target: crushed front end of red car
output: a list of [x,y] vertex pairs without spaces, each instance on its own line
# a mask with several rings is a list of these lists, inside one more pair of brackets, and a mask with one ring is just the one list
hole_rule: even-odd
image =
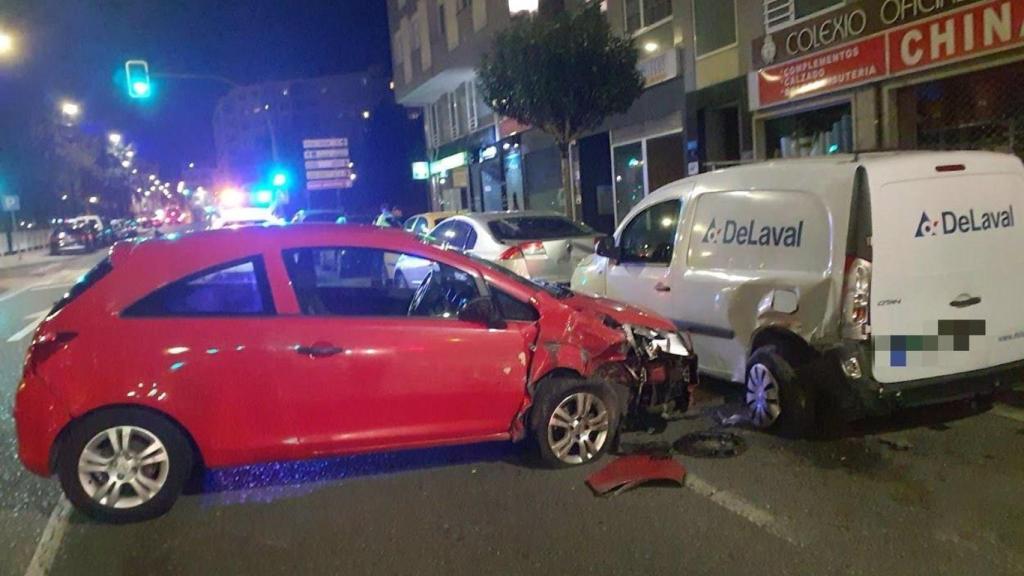
[[557,301],[558,305],[546,298],[538,298],[533,301],[540,312],[539,332],[532,359],[526,398],[512,429],[513,439],[523,438],[527,425],[526,418],[539,383],[547,377],[568,369],[591,381],[607,383],[615,390],[622,422],[626,424],[643,414],[664,414],[688,408],[691,390],[698,384],[697,357],[688,338],[669,320],[636,307],[606,299],[582,295],[574,295]]

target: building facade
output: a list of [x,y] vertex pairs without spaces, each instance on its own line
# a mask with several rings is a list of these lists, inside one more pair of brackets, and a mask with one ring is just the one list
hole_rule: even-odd
[[[372,178],[359,178],[366,176],[371,164],[384,159],[366,157],[372,146],[367,140],[376,117],[387,114],[389,106],[397,109],[389,85],[390,79],[378,74],[363,73],[269,83],[235,88],[219,101],[214,114],[214,131],[217,156],[217,173],[222,185],[259,186],[274,172],[284,171],[288,176],[288,203],[293,211],[300,208],[317,208],[356,205],[365,210],[389,198],[376,198],[377,191],[371,187]],[[306,149],[314,142],[339,141],[345,144],[330,150],[345,151],[343,156],[327,154],[320,158],[321,151]],[[330,188],[311,182],[322,174],[333,176]],[[346,180],[343,187],[336,186],[340,180]]]
[[791,9],[800,2],[779,0],[766,3],[764,14],[767,33],[751,42],[752,68],[748,76],[756,157],[761,158],[808,156],[845,151],[884,149],[981,149],[1011,152],[1024,157],[1024,99],[1015,88],[1024,70],[1024,0],[966,0],[939,2],[916,0],[819,1],[800,12]]
[[[635,40],[647,89],[628,112],[611,118],[572,148],[578,218],[602,230],[611,231],[640,199],[666,183],[701,172],[755,160],[895,148],[908,149],[976,148],[1011,151],[1024,156],[1024,102],[1013,82],[1024,69],[1024,0],[606,0],[600,3],[614,31]],[[389,0],[398,101],[424,110],[435,208],[482,210],[536,208],[562,210],[558,158],[548,138],[494,115],[478,97],[473,70],[480,56],[515,11],[538,7],[528,0]]]
[[508,25],[512,15],[519,12],[536,10],[538,2],[526,0],[388,0],[396,99],[401,105],[422,110],[427,148],[428,174],[433,208],[437,210],[469,210],[484,211],[530,209],[562,209],[559,158],[551,140],[496,115],[481,96],[475,70],[483,53],[488,50],[496,34]]

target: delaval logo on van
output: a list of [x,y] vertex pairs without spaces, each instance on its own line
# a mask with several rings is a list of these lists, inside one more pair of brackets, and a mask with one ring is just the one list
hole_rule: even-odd
[[915,234],[915,238],[930,236],[970,233],[1005,228],[1015,227],[1014,207],[1010,205],[1007,209],[991,211],[977,211],[972,208],[965,213],[958,213],[954,211],[942,211],[938,219],[931,218],[927,212],[923,212]]
[[802,237],[804,226],[804,220],[792,225],[758,225],[753,218],[748,222],[740,223],[732,219],[725,220],[723,225],[719,227],[715,218],[713,218],[702,240],[703,243],[767,247],[800,247],[802,243]]

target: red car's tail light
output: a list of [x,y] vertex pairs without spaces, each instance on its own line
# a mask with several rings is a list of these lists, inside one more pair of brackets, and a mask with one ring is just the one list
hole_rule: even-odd
[[36,336],[28,350],[24,370],[25,374],[34,374],[38,366],[50,358],[53,354],[62,349],[77,336],[77,332],[45,332]]

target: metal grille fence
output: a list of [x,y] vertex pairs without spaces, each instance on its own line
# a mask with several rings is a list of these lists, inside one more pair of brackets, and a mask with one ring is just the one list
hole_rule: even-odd
[[1013,153],[1024,158],[1024,95],[1020,90],[1020,78],[1024,78],[1024,62],[1020,62],[907,87],[899,93],[901,147],[934,150],[951,150],[955,149],[986,150]]

